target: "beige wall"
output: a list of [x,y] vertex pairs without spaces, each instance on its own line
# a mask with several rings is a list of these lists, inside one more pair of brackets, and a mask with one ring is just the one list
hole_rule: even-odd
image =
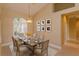
[[0,21],[0,44],[1,42],[1,19]]
[[[38,32],[36,30],[36,20],[39,20],[48,18],[52,20],[52,31],[48,33],[46,32],[44,32],[46,35],[45,38],[49,39],[51,43],[56,45],[61,46],[62,42],[63,41],[61,40],[65,38],[61,35],[65,32],[62,33],[62,29],[61,24],[62,26],[61,20],[63,20],[61,16],[63,14],[69,13],[74,11],[78,11],[79,9],[79,4],[76,4],[75,7],[63,10],[57,12],[53,12],[53,5],[51,4],[47,5],[46,7],[39,11],[40,12],[36,14],[34,20],[34,32]],[[41,36],[43,32],[41,32],[40,33]]]
[[[50,4],[46,6],[41,10],[39,10],[41,11],[37,13],[34,18],[34,32],[37,32],[36,29],[36,21],[38,20],[42,20],[48,18],[52,19],[52,21],[54,21],[53,17],[49,14],[53,14],[51,13],[52,9],[51,10],[52,5]],[[55,36],[51,34],[53,33],[53,29],[51,33],[47,32],[49,33],[45,32],[38,32],[41,36],[42,35],[46,36],[45,39],[52,39],[52,43],[54,39],[50,38]],[[52,25],[53,27],[53,24]]]
[[[26,19],[26,15],[21,13],[15,12],[17,11],[12,11],[8,9],[9,10],[3,9],[2,13],[1,17],[2,15],[1,19],[2,23],[1,27],[2,33],[2,41],[3,45],[5,43],[11,42],[11,39],[13,31],[13,21],[14,17],[24,17],[22,18]],[[32,31],[32,27],[33,28],[31,25],[31,30],[27,30],[29,31]],[[27,26],[30,27],[30,25]],[[29,29],[29,28],[28,27],[28,29]]]
[[0,9],[0,44],[1,42],[1,7]]
[[[29,28],[28,31],[31,32],[29,31],[33,32],[33,28],[34,28],[34,32],[36,32],[36,20],[39,20],[48,18],[52,20],[52,31],[50,32],[40,32],[40,35],[45,35],[45,39],[49,39],[52,44],[59,45],[60,46],[62,41],[61,40],[65,38],[62,38],[61,34],[62,34],[61,30],[62,32],[61,25],[61,19],[62,21],[61,15],[67,13],[68,13],[79,10],[79,4],[76,4],[76,7],[71,8],[56,12],[53,12],[53,5],[51,4],[49,4],[46,6],[41,10],[34,16],[34,23],[33,21],[34,25],[33,27],[33,24],[29,24]],[[2,24],[1,25],[1,29],[2,35],[1,33],[2,37],[2,43],[6,43],[11,41],[12,33],[12,27],[13,29],[12,25],[13,27],[12,21],[15,16],[17,16],[21,17],[26,18],[26,15],[21,13],[15,12],[17,11],[12,11],[8,9],[9,10],[3,9],[2,15],[0,16],[2,16],[1,19]]]

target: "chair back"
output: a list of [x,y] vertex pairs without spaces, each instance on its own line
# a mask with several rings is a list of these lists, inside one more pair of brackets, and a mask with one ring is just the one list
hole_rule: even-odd
[[20,45],[19,46],[19,41],[17,40],[15,40],[15,44],[16,44],[17,51],[20,51],[19,47]]
[[49,49],[48,48],[49,40],[45,40],[47,41],[41,42],[42,46],[42,51]]
[[18,56],[19,55],[20,57],[20,45],[18,40],[15,40],[16,48],[16,55]]
[[[35,47],[36,49],[41,49],[41,51],[39,55],[44,56],[44,55],[48,55],[48,50],[49,40],[45,40],[47,41],[40,42],[39,44],[36,45],[39,45]],[[41,48],[39,48],[39,47],[40,47]]]
[[42,42],[42,50],[41,51],[42,55],[48,55],[48,50],[49,40],[45,40],[47,41]]
[[16,40],[12,35],[13,46],[16,47],[16,45],[15,40]]
[[13,44],[14,46],[14,50],[16,50],[16,55],[20,55],[19,45],[18,40],[13,37],[12,38]]
[[14,47],[18,48],[16,49],[19,50],[19,45],[20,47],[19,41],[20,40],[18,40],[13,37],[12,38]]

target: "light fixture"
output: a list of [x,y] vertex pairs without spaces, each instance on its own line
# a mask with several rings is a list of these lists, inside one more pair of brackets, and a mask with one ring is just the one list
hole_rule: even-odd
[[28,19],[27,22],[28,23],[32,23],[32,20]]
[[32,23],[32,19],[30,13],[31,8],[30,10],[31,7],[30,6],[32,5],[28,4],[27,16],[28,16],[27,19],[27,23]]

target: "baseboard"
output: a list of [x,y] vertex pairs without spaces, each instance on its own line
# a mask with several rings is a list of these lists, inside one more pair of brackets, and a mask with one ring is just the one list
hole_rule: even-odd
[[54,44],[50,44],[48,45],[52,48],[61,49],[61,46]]
[[5,43],[0,46],[8,46],[12,44],[12,42],[7,42],[9,43]]

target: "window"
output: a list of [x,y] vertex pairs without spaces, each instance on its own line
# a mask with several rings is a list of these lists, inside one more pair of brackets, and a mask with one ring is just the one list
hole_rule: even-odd
[[20,18],[16,17],[15,19],[14,17],[13,24],[13,33],[26,33],[27,31],[27,24],[25,19],[24,18]]

